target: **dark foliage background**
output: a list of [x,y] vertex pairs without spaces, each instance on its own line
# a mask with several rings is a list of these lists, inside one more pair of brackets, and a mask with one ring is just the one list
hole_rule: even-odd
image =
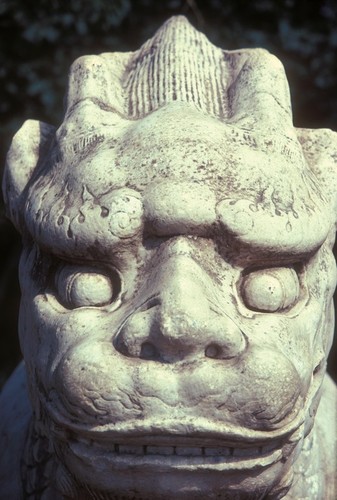
[[[68,69],[73,60],[82,54],[92,54],[108,51],[123,51],[136,50],[170,15],[183,14],[215,44],[228,49],[263,46],[279,57],[284,63],[290,84],[296,126],[337,128],[337,60],[335,53],[337,46],[337,2],[333,0],[256,0],[252,2],[241,0],[172,0],[159,2],[154,0],[0,0],[0,109],[1,119],[0,176],[11,138],[26,118],[40,119],[56,125],[62,120],[62,103],[66,85]],[[16,331],[19,299],[19,288],[17,280],[17,268],[20,245],[19,237],[5,217],[2,198],[0,204],[0,387],[20,358]],[[336,347],[330,358],[330,370],[337,380]]]

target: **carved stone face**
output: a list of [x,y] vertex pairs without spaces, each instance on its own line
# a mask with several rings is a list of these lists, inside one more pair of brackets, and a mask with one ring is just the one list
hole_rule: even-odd
[[[76,497],[75,491],[100,491],[103,498],[219,498],[257,498],[270,492],[282,496],[291,483],[292,466],[313,423],[333,329],[332,299],[336,278],[331,248],[334,236],[332,201],[323,196],[324,184],[305,156],[317,145],[310,130],[296,132],[287,125],[279,131],[262,126],[242,127],[242,113],[224,121],[187,102],[176,100],[135,119],[112,116],[107,134],[94,133],[74,142],[71,135],[80,107],[73,106],[43,162],[32,176],[24,196],[23,219],[17,222],[27,239],[20,266],[22,293],[20,338],[28,370],[34,410],[49,433],[59,466],[54,479],[64,493]],[[90,100],[84,103],[87,113],[108,113]],[[16,201],[9,202],[13,220],[18,221]],[[270,56],[259,54],[264,65]],[[19,185],[10,178],[7,185]]]

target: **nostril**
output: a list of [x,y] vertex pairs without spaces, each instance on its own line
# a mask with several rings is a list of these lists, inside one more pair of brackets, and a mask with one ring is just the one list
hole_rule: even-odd
[[205,350],[205,356],[211,358],[217,358],[221,355],[221,351],[222,351],[221,347],[215,343],[212,343],[208,345]]
[[220,343],[214,342],[209,343],[206,347],[204,352],[206,357],[214,359],[229,359],[234,358],[241,354],[245,350],[246,344],[245,338],[242,334],[240,339],[236,339],[241,341],[233,342],[228,341]]
[[140,358],[145,359],[154,359],[158,357],[158,353],[156,348],[152,343],[148,342],[144,342],[141,347]]

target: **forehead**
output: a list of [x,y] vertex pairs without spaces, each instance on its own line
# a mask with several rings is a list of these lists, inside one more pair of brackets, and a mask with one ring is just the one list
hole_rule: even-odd
[[206,235],[223,232],[247,245],[273,252],[306,252],[320,245],[328,233],[330,222],[311,173],[306,167],[298,142],[252,134],[186,107],[164,108],[136,122],[123,121],[120,125],[118,134],[90,144],[89,148],[80,151],[68,145],[61,162],[56,163],[31,186],[29,194],[27,225],[37,239],[44,240],[47,233],[53,233],[53,246],[72,249],[85,246],[94,241],[99,245],[115,245],[122,239],[124,245],[128,238],[137,238],[145,229],[162,236],[179,233]]
[[[178,102],[162,108],[139,120],[131,121],[121,119],[101,140],[92,145],[90,137],[78,139],[66,136],[66,146],[62,155],[64,159],[61,166],[58,170],[61,183],[65,174],[76,183],[83,180],[99,193],[104,191],[106,183],[115,187],[121,187],[132,184],[137,190],[143,190],[151,182],[167,178],[179,180],[189,180],[206,184],[221,195],[235,193],[241,197],[250,192],[252,197],[267,185],[282,186],[284,194],[292,191],[295,183],[297,195],[308,194],[302,176],[305,165],[301,149],[295,137],[273,136],[269,130],[250,132],[233,125],[224,123],[193,108]],[[90,147],[79,152],[78,142],[89,143]]]

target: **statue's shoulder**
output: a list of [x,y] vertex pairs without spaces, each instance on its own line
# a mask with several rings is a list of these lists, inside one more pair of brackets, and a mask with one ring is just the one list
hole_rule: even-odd
[[321,401],[317,413],[317,422],[319,426],[321,435],[330,445],[334,443],[337,444],[337,386],[331,378],[330,376],[326,375],[323,384]]
[[326,373],[321,390],[321,397],[315,420],[314,426],[310,434],[304,442],[301,452],[294,466],[294,476],[292,486],[284,498],[284,500],[308,500],[313,498],[321,500],[335,500],[337,497],[337,457],[336,453],[337,447],[337,387],[330,377]]
[[32,413],[27,391],[26,372],[24,364],[22,362],[14,372],[4,387],[0,395],[0,490],[3,497],[9,500],[17,500],[22,498],[20,470],[20,463],[30,420]]
[[323,385],[322,395],[316,418],[316,424],[320,439],[321,449],[323,449],[325,453],[325,469],[326,479],[325,483],[327,488],[326,497],[328,499],[334,499],[337,495],[337,456],[336,452],[337,448],[337,386],[330,377],[326,375]]

